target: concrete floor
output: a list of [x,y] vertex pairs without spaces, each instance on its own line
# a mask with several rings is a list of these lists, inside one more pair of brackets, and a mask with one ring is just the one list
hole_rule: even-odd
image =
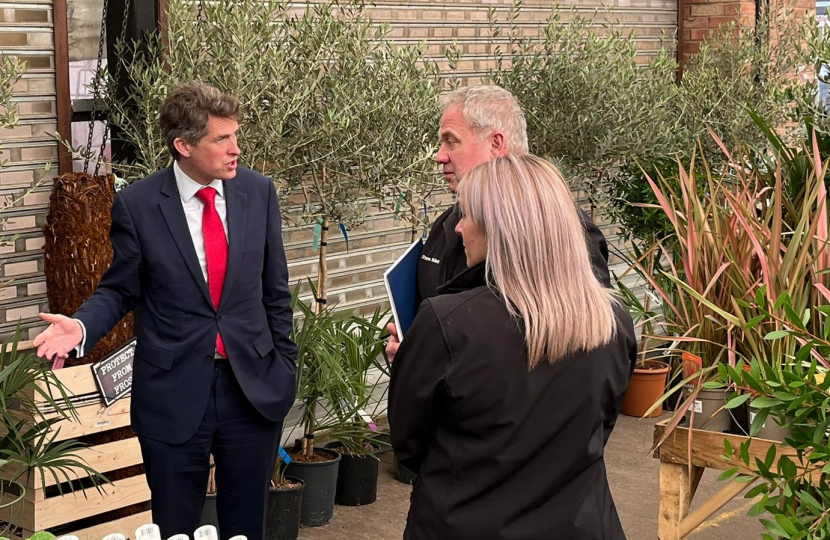
[[[628,540],[656,540],[657,536],[659,462],[648,454],[653,436],[653,425],[657,420],[644,420],[621,416],[606,448],[606,461],[610,486]],[[392,475],[392,454],[388,452],[381,455],[380,477],[376,504],[360,507],[335,507],[334,516],[330,523],[321,527],[301,529],[299,540],[392,540],[402,538],[409,504],[410,486],[397,482]],[[708,522],[687,538],[692,540],[759,539],[763,528],[756,519],[745,516],[752,502],[742,498],[734,500],[722,509]],[[692,505],[692,509],[716,492],[720,487],[716,481],[719,471],[708,470],[704,475]]]

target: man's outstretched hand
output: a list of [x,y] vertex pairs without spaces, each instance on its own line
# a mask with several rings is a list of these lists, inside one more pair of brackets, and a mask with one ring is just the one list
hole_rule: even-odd
[[39,313],[39,318],[51,324],[45,330],[35,337],[33,341],[33,346],[37,347],[37,356],[51,360],[65,360],[71,351],[80,344],[83,338],[83,331],[79,322],[63,315],[44,313]]
[[392,363],[399,347],[400,346],[400,342],[397,335],[397,330],[395,324],[389,323],[386,328],[390,335],[388,342],[386,346],[386,351],[388,362]]

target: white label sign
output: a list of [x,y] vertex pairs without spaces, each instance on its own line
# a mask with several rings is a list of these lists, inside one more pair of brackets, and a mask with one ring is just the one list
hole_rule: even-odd
[[702,400],[695,400],[694,402],[693,409],[695,413],[699,413],[702,414],[703,412]]

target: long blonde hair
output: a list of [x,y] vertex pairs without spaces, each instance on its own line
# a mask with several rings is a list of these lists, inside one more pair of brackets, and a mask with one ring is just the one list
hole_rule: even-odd
[[552,362],[572,353],[594,349],[610,341],[617,329],[612,303],[617,302],[611,289],[604,288],[593,273],[584,231],[569,187],[556,167],[541,158],[527,154],[498,157],[478,166],[465,175],[459,186],[461,208],[466,217],[486,235],[487,251],[486,261],[488,285],[500,293],[509,312],[520,321],[524,331],[530,370],[545,360]]

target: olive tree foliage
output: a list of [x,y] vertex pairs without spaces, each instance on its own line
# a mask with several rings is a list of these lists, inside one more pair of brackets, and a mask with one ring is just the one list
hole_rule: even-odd
[[[3,56],[0,60],[0,128],[11,129],[18,125],[20,119],[18,110],[13,99],[14,85],[18,82],[27,68],[26,63],[8,56]],[[42,180],[36,179],[31,184],[12,194],[0,198],[0,230],[4,229],[7,219],[3,212],[12,208],[21,203],[23,199],[39,186]],[[13,242],[17,236],[10,236],[0,235],[0,246],[4,246]],[[6,161],[0,161],[0,167],[4,166]],[[0,143],[0,150],[2,150],[2,143]],[[47,164],[46,170],[50,169]]]
[[[521,10],[521,2],[515,2],[509,11],[506,32],[508,40],[506,51],[495,45],[496,66],[490,73],[491,81],[512,91],[526,111],[530,152],[557,160],[577,188],[585,188],[593,196],[598,196],[599,181],[621,160],[636,158],[646,150],[663,154],[672,152],[675,145],[658,134],[671,132],[668,109],[678,92],[674,84],[676,65],[667,47],[644,70],[637,62],[638,49],[636,35],[629,33],[618,23],[600,20],[599,11],[585,17],[574,8],[564,11],[554,5],[547,20],[539,25],[539,37],[522,37],[514,21]],[[499,37],[501,32],[493,9],[489,17],[492,37]]]
[[750,109],[771,124],[785,131],[794,127],[785,125],[794,118],[796,103],[792,95],[800,92],[804,82],[797,74],[808,64],[804,44],[804,21],[789,13],[781,12],[762,15],[755,25],[732,23],[724,25],[703,42],[697,54],[690,57],[684,67],[677,100],[670,111],[675,120],[674,131],[678,137],[676,153],[688,158],[698,139],[702,147],[703,156],[711,163],[721,163],[726,159],[713,137],[704,136],[709,128],[733,151],[738,146],[747,146],[760,151],[767,143],[766,137],[748,113]]
[[170,164],[172,158],[164,143],[159,122],[160,108],[171,87],[192,80],[201,80],[237,97],[241,102],[244,118],[240,123],[239,144],[242,151],[240,164],[257,170],[272,178],[284,189],[283,175],[291,165],[286,159],[292,142],[285,136],[286,120],[300,108],[319,82],[319,75],[294,72],[290,59],[289,13],[287,3],[273,0],[230,0],[220,3],[205,2],[201,18],[197,18],[193,3],[183,0],[169,2],[166,40],[159,36],[148,36],[149,43],[118,43],[121,70],[130,87],[126,95],[116,93],[115,80],[102,71],[97,79],[106,87],[106,102],[115,132],[136,150],[136,159],[128,163],[120,162],[113,164],[128,180],[135,181]]
[[[750,107],[776,126],[785,126],[794,109],[793,92],[803,83],[794,75],[805,62],[801,19],[782,12],[762,16],[756,26],[726,25],[714,33],[701,45],[699,53],[686,59],[679,84],[674,39],[665,35],[659,51],[648,60],[639,53],[636,34],[614,19],[614,12],[594,12],[586,17],[574,8],[564,10],[554,6],[547,20],[539,24],[539,38],[521,37],[515,22],[522,4],[516,1],[508,13],[507,46],[494,44],[497,60],[489,79],[513,92],[527,112],[530,151],[557,161],[576,189],[582,189],[614,219],[637,236],[649,237],[652,230],[665,228],[633,203],[656,203],[646,188],[641,168],[670,176],[677,159],[689,160],[700,139],[703,156],[713,167],[723,163],[724,155],[707,132],[710,128],[729,148],[738,141],[751,147],[765,145],[765,138],[747,112]],[[499,27],[491,9],[491,36],[499,37]]]
[[433,63],[423,61],[420,48],[395,48],[385,38],[389,27],[376,25],[366,14],[362,3],[332,2],[308,7],[303,16],[291,20],[291,48],[292,68],[298,72],[320,74],[320,82],[305,99],[303,107],[290,116],[286,131],[293,144],[288,159],[292,166],[287,169],[289,185],[301,189],[305,197],[301,215],[318,221],[320,229],[319,267],[317,289],[318,305],[325,304],[327,268],[325,247],[330,230],[340,225],[351,228],[363,222],[372,203],[389,204],[389,198],[396,202],[393,209],[416,221],[418,213],[412,211],[432,181],[434,167],[430,159],[436,137],[433,131],[437,121],[438,70]]

